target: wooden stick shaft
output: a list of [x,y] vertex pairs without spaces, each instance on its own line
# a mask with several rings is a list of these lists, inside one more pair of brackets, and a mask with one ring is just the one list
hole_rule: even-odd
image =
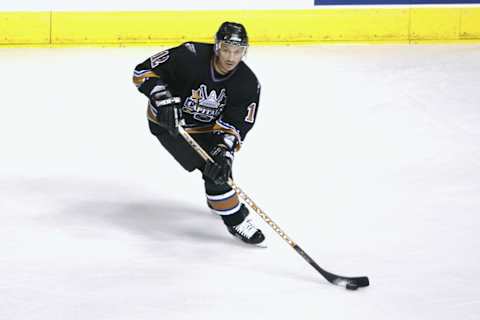
[[[286,234],[261,208],[257,206],[255,202],[233,181],[230,177],[227,182],[228,184],[246,204],[260,216],[275,232],[293,248],[296,246],[296,243],[291,239]],[[181,135],[204,160],[214,162],[210,155],[198,144],[182,126],[178,126],[178,130]]]

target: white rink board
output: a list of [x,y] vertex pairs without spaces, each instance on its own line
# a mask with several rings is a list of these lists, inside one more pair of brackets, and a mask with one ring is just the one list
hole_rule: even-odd
[[137,11],[146,10],[234,10],[271,9],[310,9],[314,7],[314,0],[269,0],[257,1],[253,0],[239,1],[229,1],[207,0],[203,1],[187,0],[179,0],[175,1],[167,0],[103,0],[99,1],[93,0],[73,0],[69,1],[49,0],[18,0],[16,1],[4,1],[0,2],[0,11],[15,11],[30,10],[47,11],[51,10],[55,11],[66,10],[76,11],[87,10],[110,10],[108,11],[125,10]]

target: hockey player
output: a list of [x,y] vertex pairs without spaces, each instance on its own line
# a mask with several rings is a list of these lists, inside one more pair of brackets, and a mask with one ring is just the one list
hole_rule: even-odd
[[[260,90],[259,82],[253,72],[242,60],[248,50],[248,39],[246,30],[243,25],[231,22],[224,22],[217,31],[214,44],[188,42],[174,48],[158,53],[135,67],[133,80],[139,91],[149,98],[147,116],[151,133],[156,136],[165,149],[188,171],[201,170],[203,178],[208,206],[215,213],[220,215],[229,232],[248,244],[261,244],[265,238],[263,234],[248,218],[248,209],[239,200],[236,194],[227,183],[232,174],[232,164],[235,152],[239,150],[248,132],[254,125],[258,109]],[[209,152],[215,163],[205,162],[176,131],[180,121],[202,147]]]

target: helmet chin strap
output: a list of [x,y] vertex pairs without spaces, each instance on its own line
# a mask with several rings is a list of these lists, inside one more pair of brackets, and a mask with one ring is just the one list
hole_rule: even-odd
[[225,71],[221,70],[217,59],[219,59],[217,55],[216,54],[213,58],[213,67],[216,72],[222,75],[225,75],[229,73],[229,71]]
[[218,60],[216,59],[220,59],[218,57],[218,54],[215,54],[214,58],[213,56],[213,67],[216,72],[222,74],[223,76],[224,72],[220,70],[219,71]]

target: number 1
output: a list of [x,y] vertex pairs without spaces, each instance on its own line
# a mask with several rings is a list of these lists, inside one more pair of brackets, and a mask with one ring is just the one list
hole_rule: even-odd
[[252,103],[246,108],[248,109],[248,113],[245,119],[245,121],[250,123],[254,123],[255,118],[256,106],[257,106],[256,103]]

